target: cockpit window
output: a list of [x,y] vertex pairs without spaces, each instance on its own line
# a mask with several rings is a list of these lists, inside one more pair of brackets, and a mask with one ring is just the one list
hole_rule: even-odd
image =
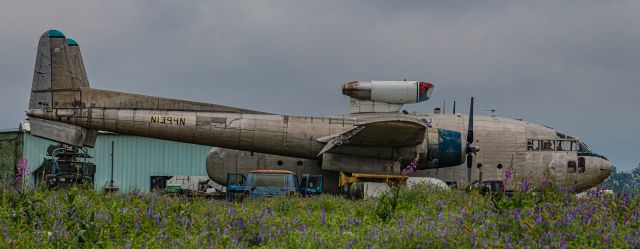
[[552,151],[555,150],[554,141],[552,140],[543,140],[542,143],[542,150],[548,151]]
[[578,140],[579,145],[578,146],[578,151],[581,152],[591,152],[587,145],[579,141]]
[[528,143],[528,150],[532,150],[535,151],[540,150],[540,145],[539,140],[529,140]]
[[583,157],[579,157],[578,160],[578,172],[580,173],[584,173],[585,171],[585,158]]
[[578,151],[578,147],[579,149],[578,144],[580,144],[576,141],[571,141],[571,146],[570,144],[571,148],[570,146],[571,149],[569,150],[574,151]]
[[559,151],[570,151],[571,149],[571,142],[573,141],[565,140],[557,140],[556,143],[556,150]]
[[578,140],[574,139],[568,139],[546,140],[531,139],[527,141],[527,150],[532,151],[571,151],[586,152],[590,152],[589,148],[583,143]]

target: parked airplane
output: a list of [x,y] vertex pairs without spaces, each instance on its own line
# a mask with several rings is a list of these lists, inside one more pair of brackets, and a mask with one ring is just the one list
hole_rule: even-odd
[[222,183],[228,172],[242,173],[252,169],[286,169],[297,172],[296,166],[326,174],[325,192],[336,191],[338,172],[392,174],[415,170],[412,176],[434,176],[442,180],[465,184],[478,177],[481,169],[485,177],[500,178],[511,175],[529,180],[533,184],[545,180],[580,191],[597,185],[609,175],[612,166],[607,159],[590,151],[587,146],[576,138],[546,127],[520,120],[491,116],[473,115],[473,97],[471,102],[470,115],[456,114],[412,114],[399,112],[403,104],[420,102],[428,99],[434,87],[431,83],[414,81],[393,81],[351,82],[343,85],[343,94],[351,97],[350,114],[326,117],[279,115],[219,105],[101,90],[90,88],[78,44],[58,30],[48,30],[39,40],[28,114],[34,135],[76,146],[93,146],[99,130],[261,153],[305,160],[290,159],[296,164],[258,159],[255,164],[239,162],[241,155],[232,151],[230,158],[223,149],[211,154],[227,161],[207,165],[210,178]]

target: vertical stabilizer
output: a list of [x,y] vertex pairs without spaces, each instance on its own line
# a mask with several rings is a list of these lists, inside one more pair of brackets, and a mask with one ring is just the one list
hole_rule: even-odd
[[85,69],[84,64],[78,43],[74,39],[66,38],[66,42],[68,50],[67,51],[67,56],[68,58],[72,84],[76,85],[80,87],[89,87],[87,75]]
[[64,34],[57,30],[49,30],[42,34],[39,40],[34,71],[29,109],[71,108],[77,107],[80,103],[80,87],[89,87],[84,65],[78,45],[75,40],[66,38]]
[[[77,116],[77,110],[84,107],[81,100],[81,88],[88,88],[89,86],[84,65],[78,44],[75,40],[68,38],[61,32],[57,30],[50,30],[43,33],[39,40],[29,105],[30,110],[40,109],[55,113],[58,118]],[[98,131],[85,129],[75,125],[33,118],[31,119],[32,127],[32,134],[56,141],[76,146],[86,146],[93,147]]]

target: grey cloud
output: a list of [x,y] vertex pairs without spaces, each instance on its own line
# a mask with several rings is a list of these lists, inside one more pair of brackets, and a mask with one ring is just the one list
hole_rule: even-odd
[[421,1],[193,1],[188,3],[168,1],[62,1],[52,2],[10,1],[0,4],[0,22],[13,24],[0,26],[3,37],[0,48],[0,73],[3,77],[1,128],[15,127],[24,116],[32,74],[37,37],[48,28],[59,28],[80,43],[92,86],[98,88],[203,101],[287,114],[332,115],[347,112],[347,99],[340,94],[339,86],[346,81],[380,79],[415,79],[429,81],[436,85],[433,99],[426,103],[408,106],[409,110],[428,112],[446,99],[448,108],[457,99],[459,111],[467,112],[468,96],[475,95],[480,109],[496,109],[499,115],[518,117],[564,130],[583,139],[595,150],[611,158],[614,163],[622,168],[635,166],[640,159],[636,155],[638,135],[635,130],[640,120],[640,72],[640,50],[636,48],[640,35],[640,4],[636,1],[515,2]]

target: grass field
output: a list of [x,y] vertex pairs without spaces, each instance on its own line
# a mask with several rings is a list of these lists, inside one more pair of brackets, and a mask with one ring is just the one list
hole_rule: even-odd
[[397,190],[378,199],[353,200],[327,195],[310,198],[278,198],[235,202],[135,193],[107,195],[88,190],[78,189],[52,191],[44,190],[32,190],[22,194],[6,184],[0,195],[0,234],[3,238],[0,247],[15,248],[232,248],[240,247],[289,248],[499,248],[565,248],[605,247],[626,248],[638,248],[640,244],[640,197],[592,195],[585,198],[576,198],[571,194],[556,190],[536,193],[517,193],[514,197],[484,196],[459,190],[443,191],[424,186],[411,190]]

